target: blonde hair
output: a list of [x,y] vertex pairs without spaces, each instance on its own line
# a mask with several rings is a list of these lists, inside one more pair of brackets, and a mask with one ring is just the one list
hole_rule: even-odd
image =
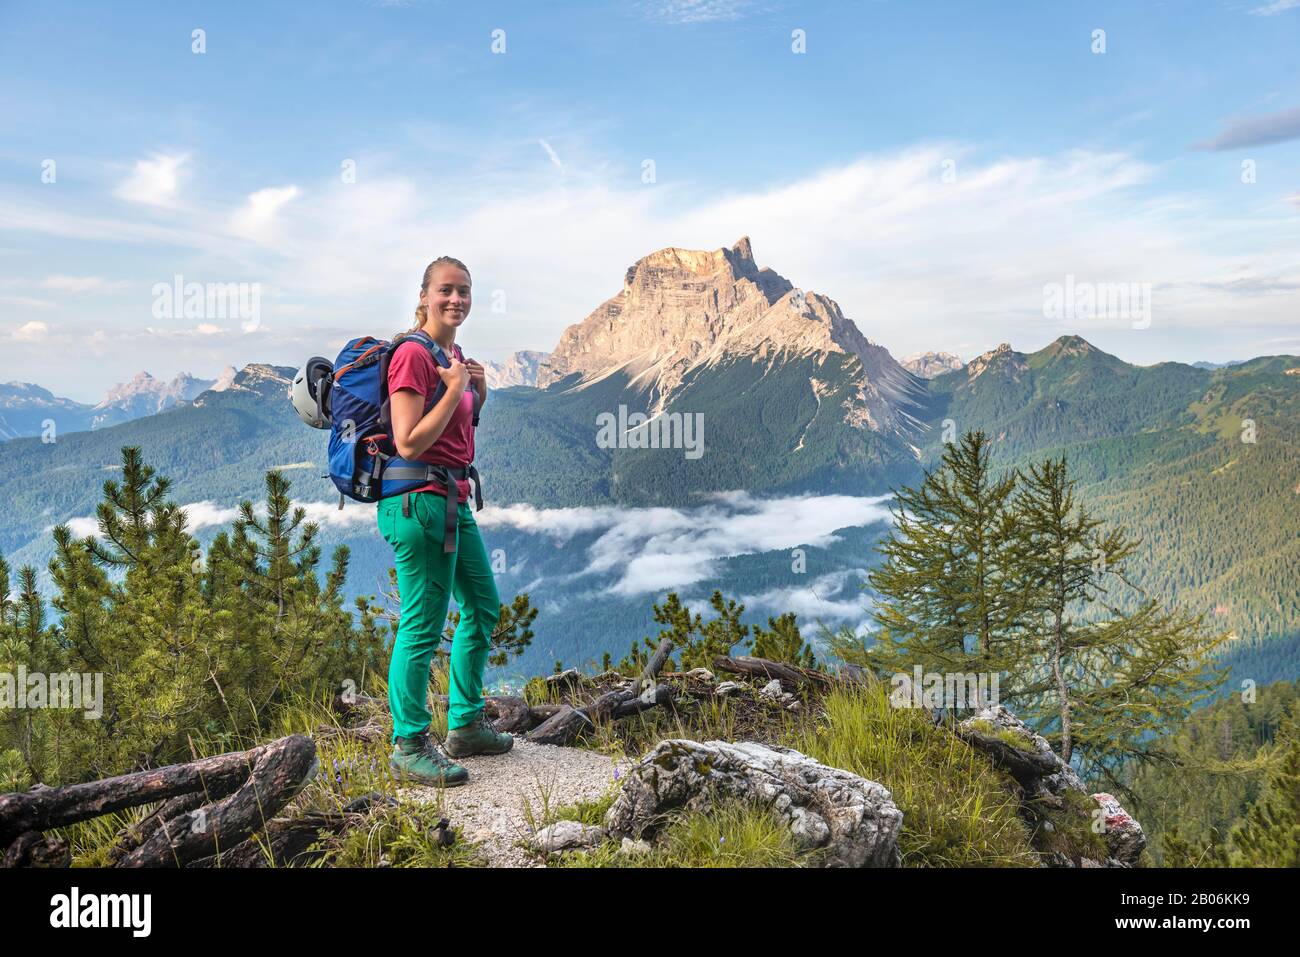
[[[420,289],[421,294],[426,291],[431,281],[435,268],[441,265],[452,265],[464,271],[466,276],[470,276],[468,268],[458,259],[448,256],[441,256],[430,263],[424,271]],[[427,320],[427,307],[423,305],[419,305],[415,308],[414,325],[409,329],[398,333],[393,337],[394,341],[421,329]]]

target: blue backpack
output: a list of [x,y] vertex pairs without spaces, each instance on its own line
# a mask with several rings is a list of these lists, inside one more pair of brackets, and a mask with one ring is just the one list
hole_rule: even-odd
[[[470,462],[461,467],[434,465],[400,457],[391,436],[391,416],[387,382],[390,359],[398,346],[412,340],[424,344],[436,364],[447,369],[452,364],[439,345],[421,329],[392,342],[366,336],[349,341],[338,355],[328,382],[324,384],[330,431],[328,450],[329,476],[340,492],[340,510],[345,497],[368,504],[396,495],[406,495],[402,511],[409,516],[409,492],[432,481],[442,482],[448,490],[448,512],[452,519],[445,550],[455,550],[454,520],[456,504],[455,478],[472,480],[477,510],[482,508],[481,487],[477,471]],[[474,396],[473,427],[478,426],[482,397],[471,385]],[[441,399],[447,388],[440,380],[425,411]],[[453,346],[457,359],[465,361],[459,346]]]

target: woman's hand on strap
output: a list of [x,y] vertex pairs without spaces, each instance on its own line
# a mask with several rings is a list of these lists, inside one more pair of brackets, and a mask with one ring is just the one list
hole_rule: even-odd
[[426,396],[414,389],[404,388],[393,392],[390,397],[390,410],[394,444],[400,456],[409,459],[416,458],[429,448],[441,436],[460,402],[469,381],[469,371],[463,363],[453,359],[451,368],[437,367],[437,371],[446,386],[446,391],[440,400],[425,414]]
[[453,357],[450,366],[446,368],[436,365],[436,370],[449,391],[454,390],[462,394],[468,387],[472,378],[472,371],[470,366]]

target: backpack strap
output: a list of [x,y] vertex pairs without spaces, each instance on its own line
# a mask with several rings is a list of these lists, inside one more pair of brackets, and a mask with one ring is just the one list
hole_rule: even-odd
[[[392,356],[400,346],[409,340],[414,340],[424,345],[435,365],[444,368],[449,368],[451,364],[440,346],[424,330],[416,330],[391,343],[381,356],[380,377],[381,401],[379,420],[381,429],[391,436],[392,430],[390,397],[388,393],[388,371]],[[472,426],[477,427],[483,398],[471,383],[470,389],[474,397]],[[431,401],[426,405],[426,411],[438,402],[447,390],[439,375]],[[464,358],[459,346],[453,345],[457,358],[463,362]]]
[[[474,398],[472,423],[472,427],[477,427],[479,423],[481,406],[482,406],[482,396],[472,383],[470,387]],[[461,362],[465,361],[463,353],[458,344],[453,344],[457,357]]]

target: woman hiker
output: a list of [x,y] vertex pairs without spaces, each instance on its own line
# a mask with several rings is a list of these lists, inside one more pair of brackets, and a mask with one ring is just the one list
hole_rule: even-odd
[[[513,736],[495,731],[483,711],[482,684],[490,638],[500,615],[500,601],[485,548],[468,502],[469,478],[455,478],[455,490],[433,481],[409,494],[380,499],[377,520],[380,532],[394,549],[401,613],[389,670],[388,689],[395,745],[390,764],[400,775],[438,786],[456,786],[468,780],[468,771],[442,754],[431,742],[428,688],[431,662],[440,642],[452,594],[461,614],[451,645],[446,751],[453,758],[510,751]],[[474,389],[484,401],[487,391],[483,366],[475,360],[464,360],[454,340],[471,307],[471,278],[463,262],[443,256],[425,268],[414,326],[406,335],[422,330],[441,347],[451,367],[440,367],[420,340],[399,343],[391,356],[388,378],[393,439],[399,456],[426,463],[461,469],[474,459]],[[448,494],[456,494],[455,545],[446,550]],[[447,390],[435,404],[429,404],[441,379]]]

